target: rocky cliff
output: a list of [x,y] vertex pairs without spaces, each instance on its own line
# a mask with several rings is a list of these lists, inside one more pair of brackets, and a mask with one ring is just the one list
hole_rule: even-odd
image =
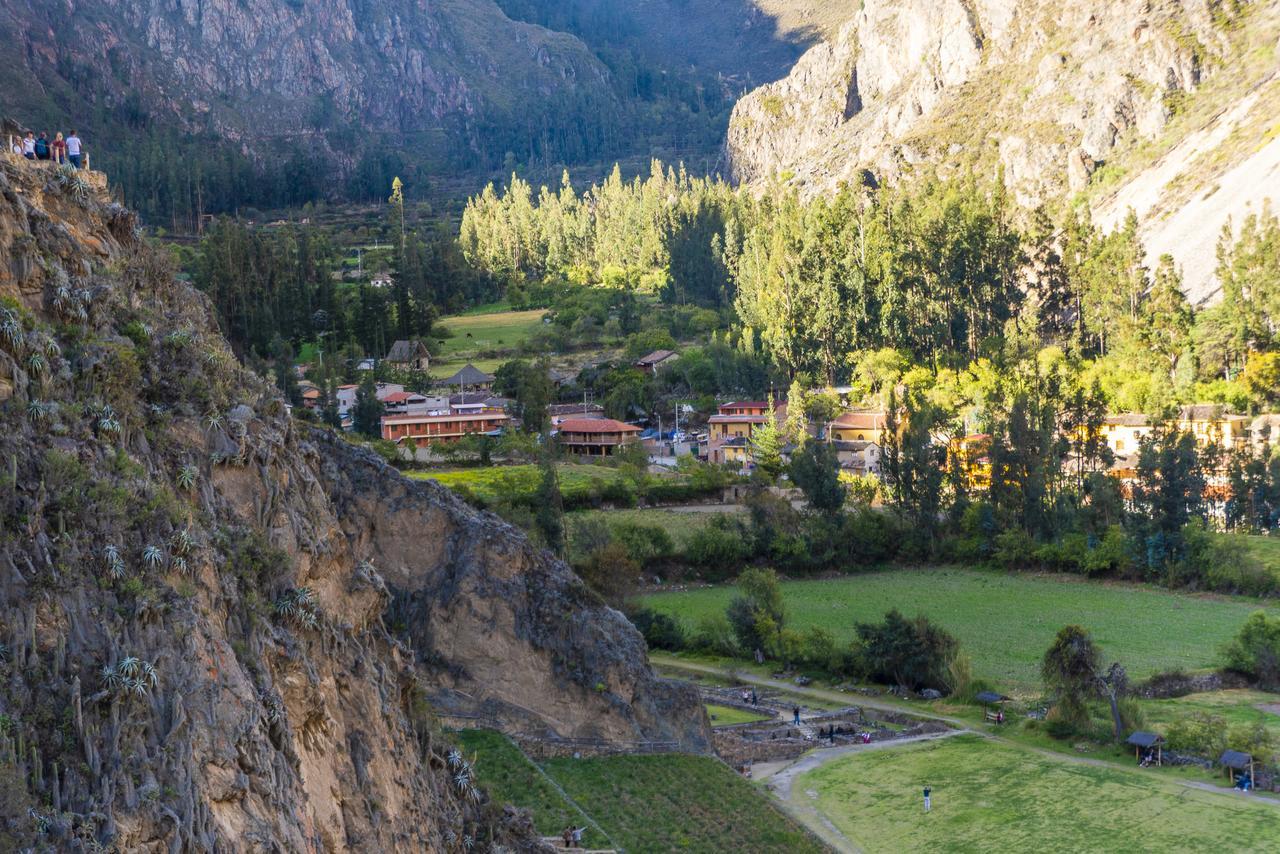
[[1280,30],[1276,3],[1209,0],[1137,0],[1076,4],[1050,0],[868,0],[835,39],[808,51],[786,79],[752,92],[736,106],[726,145],[734,176],[757,186],[779,177],[820,193],[843,182],[899,179],[921,164],[937,164],[945,171],[975,167],[993,174],[999,168],[1022,202],[1030,205],[1082,193],[1106,221],[1116,221],[1131,205],[1143,216],[1149,244],[1157,252],[1171,251],[1185,265],[1190,296],[1200,299],[1212,294],[1212,246],[1228,215],[1242,213],[1275,174],[1275,157],[1268,153],[1235,182],[1250,190],[1186,213],[1191,218],[1171,233],[1166,220],[1263,147],[1275,143],[1274,123],[1280,98],[1275,49]]
[[0,849],[69,850],[454,851],[537,847],[527,820],[488,801],[444,736],[439,716],[479,715],[515,732],[617,741],[667,741],[691,750],[707,749],[708,727],[695,693],[652,676],[640,637],[622,616],[599,604],[569,570],[495,517],[473,511],[440,487],[407,481],[370,454],[293,420],[272,388],[241,368],[213,326],[203,297],[172,277],[164,258],[137,240],[134,217],[70,175],[0,161],[0,627]]

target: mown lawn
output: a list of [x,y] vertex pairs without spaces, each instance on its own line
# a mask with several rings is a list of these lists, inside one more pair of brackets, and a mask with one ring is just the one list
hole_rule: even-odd
[[[1161,778],[1158,772],[1079,764],[971,736],[956,736],[942,740],[848,755],[803,775],[793,782],[793,792],[815,792],[814,805],[864,852],[941,851],[967,852],[1036,851],[1040,854],[1119,851],[1170,852],[1222,850],[1263,851],[1280,848],[1280,809],[1250,796],[1210,793]],[[921,790],[926,783],[932,787],[932,812],[924,815]]]
[[1270,536],[1239,534],[1221,534],[1224,538],[1243,545],[1248,555],[1275,574],[1280,575],[1280,536]]
[[661,755],[549,760],[543,768],[605,829],[613,844],[629,852],[787,852],[793,854],[825,851],[818,842],[787,817],[765,795],[718,760],[707,757],[671,754]]
[[1228,727],[1239,725],[1252,726],[1260,723],[1273,733],[1276,740],[1280,743],[1280,695],[1251,690],[1236,689],[1191,694],[1178,698],[1139,701],[1146,717],[1146,728],[1162,733],[1166,732],[1169,725],[1175,721],[1197,712],[1210,714],[1223,718]]
[[[909,616],[923,613],[955,635],[972,660],[976,675],[996,680],[1006,689],[1038,690],[1040,659],[1060,627],[1075,622],[1090,630],[1107,660],[1123,662],[1131,677],[1139,680],[1159,671],[1176,668],[1195,670],[1217,666],[1221,646],[1232,637],[1250,613],[1262,606],[1249,600],[1175,593],[1137,585],[1106,584],[1053,576],[1009,574],[949,568],[945,569],[897,569],[826,580],[784,582],[784,594],[789,626],[800,629],[820,625],[842,641],[852,640],[856,622],[876,620],[895,607]],[[646,605],[678,617],[691,629],[701,616],[724,609],[737,592],[732,585],[645,596]]]
[[770,715],[753,712],[728,706],[723,706],[716,704],[706,704],[706,709],[711,720],[713,727],[724,726],[767,720],[771,719]]
[[456,734],[468,758],[474,754],[477,779],[497,803],[510,803],[532,811],[535,828],[545,836],[559,835],[566,825],[585,826],[584,843],[595,848],[605,843],[582,814],[562,797],[518,747],[501,734],[490,730],[467,730]]

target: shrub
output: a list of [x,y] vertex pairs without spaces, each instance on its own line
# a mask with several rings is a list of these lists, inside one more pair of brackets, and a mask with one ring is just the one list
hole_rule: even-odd
[[861,623],[856,626],[857,634],[863,645],[863,653],[872,675],[879,680],[915,689],[932,688],[946,691],[949,686],[949,673],[952,661],[958,653],[959,647],[956,639],[921,615],[910,621],[895,609],[888,612],[881,623]]
[[703,570],[706,577],[713,580],[723,579],[732,576],[749,555],[747,545],[740,533],[726,529],[720,525],[712,524],[696,532],[689,540],[685,548],[685,555],[689,563]]
[[612,535],[625,549],[630,558],[641,565],[645,565],[669,559],[674,553],[674,545],[668,533],[660,527],[629,522],[622,522],[612,527]]
[[1265,686],[1272,687],[1280,685],[1280,617],[1273,618],[1263,611],[1257,611],[1248,618],[1235,637],[1227,646],[1224,652],[1227,665],[1230,669],[1249,675]]
[[995,539],[995,547],[991,556],[995,562],[1006,569],[1015,569],[1024,568],[1036,562],[1037,556],[1037,544],[1030,534],[1019,528],[1015,528],[1001,533]]
[[1222,717],[1204,712],[1195,712],[1172,722],[1167,728],[1165,735],[1169,750],[1191,753],[1216,759],[1226,747],[1226,722]]
[[736,656],[739,650],[735,641],[733,628],[724,613],[712,613],[700,618],[692,638],[692,644],[694,648],[714,654],[725,656]]
[[893,560],[897,555],[902,533],[900,521],[892,515],[865,508],[844,516],[839,534],[839,550],[847,557],[863,565],[876,565]]
[[581,563],[575,567],[582,579],[611,606],[620,607],[637,587],[640,580],[640,565],[630,558],[624,546],[617,542],[612,542],[593,552]]
[[686,642],[683,628],[678,621],[668,615],[648,609],[641,609],[631,613],[631,621],[644,637],[650,649],[662,649],[676,651],[684,648]]

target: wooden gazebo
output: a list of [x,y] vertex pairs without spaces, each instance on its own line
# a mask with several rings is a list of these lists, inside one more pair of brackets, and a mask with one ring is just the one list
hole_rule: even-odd
[[1135,757],[1141,762],[1141,755],[1144,750],[1149,752],[1154,750],[1155,761],[1157,765],[1162,765],[1162,747],[1165,741],[1164,737],[1157,733],[1142,731],[1134,731],[1125,742],[1135,747]]
[[1225,750],[1218,763],[1227,769],[1230,782],[1234,785],[1234,776],[1236,772],[1248,772],[1251,787],[1254,780],[1254,764],[1251,754],[1233,750]]

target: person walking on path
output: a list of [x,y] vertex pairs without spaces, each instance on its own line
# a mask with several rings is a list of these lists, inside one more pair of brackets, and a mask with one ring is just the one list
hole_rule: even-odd
[[82,155],[82,148],[83,144],[75,129],[72,129],[70,134],[65,141],[68,158],[73,166],[77,169],[81,169]]
[[36,141],[32,132],[28,131],[22,143],[22,152],[24,157],[29,160],[36,159],[35,151]]
[[931,810],[931,787],[926,784],[923,789],[923,800],[925,813],[929,813]]
[[801,708],[797,705],[793,707],[793,719],[794,725],[800,725],[801,721]]
[[52,159],[55,164],[61,165],[67,163],[67,148],[66,143],[61,132],[57,132],[51,146]]

